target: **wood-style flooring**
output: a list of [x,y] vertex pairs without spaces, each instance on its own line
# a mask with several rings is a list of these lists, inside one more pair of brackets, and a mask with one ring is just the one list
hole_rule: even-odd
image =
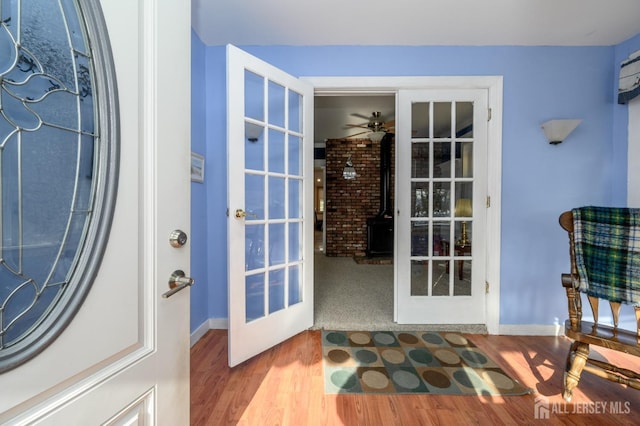
[[[531,395],[502,397],[488,396],[397,395],[324,395],[320,331],[306,331],[232,369],[227,366],[227,330],[210,330],[191,350],[191,425],[368,425],[517,425],[540,424],[605,425],[640,425],[640,392],[584,373],[571,403],[565,404],[561,396],[561,385],[569,340],[563,337],[466,335],[510,375],[535,391]],[[599,355],[637,370],[639,359],[597,348]],[[536,412],[543,415],[548,408],[548,420],[536,419]]]

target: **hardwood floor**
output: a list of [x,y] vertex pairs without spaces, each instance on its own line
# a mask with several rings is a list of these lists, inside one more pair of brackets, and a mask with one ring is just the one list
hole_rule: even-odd
[[[320,331],[306,331],[231,370],[227,365],[227,330],[210,330],[191,350],[191,425],[198,425],[411,425],[457,425],[594,424],[603,425],[638,424],[640,416],[640,392],[584,373],[571,404],[565,404],[561,396],[562,374],[570,340],[560,337],[502,336],[472,335],[467,336],[510,375],[535,391],[531,395],[502,397],[483,396],[401,395],[324,395]],[[639,359],[599,349],[595,351],[610,360],[637,369]],[[542,421],[535,418],[536,404],[539,411],[549,408],[549,419]]]

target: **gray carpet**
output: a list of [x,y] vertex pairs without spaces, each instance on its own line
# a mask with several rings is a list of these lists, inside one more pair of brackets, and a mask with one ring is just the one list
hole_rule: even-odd
[[314,329],[371,331],[382,330],[413,330],[456,331],[466,333],[486,333],[486,327],[482,325],[432,325],[418,324],[412,325],[393,323],[393,265],[359,265],[350,257],[327,257],[320,253],[316,253],[314,261],[314,283],[315,311]]

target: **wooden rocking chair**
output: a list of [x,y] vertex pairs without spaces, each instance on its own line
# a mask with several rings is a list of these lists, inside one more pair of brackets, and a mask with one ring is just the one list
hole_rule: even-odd
[[[614,216],[618,213],[626,214],[630,209],[595,207],[585,207],[562,213],[559,219],[561,226],[569,233],[571,268],[571,274],[562,274],[562,285],[567,291],[569,318],[565,323],[565,335],[573,340],[567,358],[563,383],[563,398],[567,401],[571,401],[573,390],[578,384],[582,371],[585,370],[607,380],[624,384],[631,388],[640,390],[640,373],[626,369],[604,361],[589,358],[589,345],[596,345],[640,357],[640,308],[636,300],[625,300],[629,297],[620,297],[618,290],[591,291],[584,288],[585,278],[585,269],[583,251],[594,251],[576,245],[584,243],[582,237],[576,242],[574,223],[582,227],[585,222],[574,222],[574,212],[579,220],[589,216],[591,223],[586,226],[595,226],[599,235],[611,228],[607,225],[603,226],[595,220],[599,216]],[[618,328],[621,303],[635,303],[636,329],[632,331]],[[612,325],[598,323],[599,298],[609,301],[613,319]],[[595,322],[583,321],[581,292],[586,292]],[[637,286],[640,279],[637,275],[632,275],[632,283],[622,284],[626,291],[630,288],[635,297],[640,290]],[[598,245],[596,250],[600,256],[609,256],[617,249]],[[633,262],[639,261],[640,251],[630,255],[635,257]],[[607,267],[611,266],[611,260],[605,262]],[[635,223],[634,228],[640,228],[640,223]],[[637,229],[635,234],[640,237],[640,229]],[[613,279],[606,285],[612,285]],[[586,266],[594,266],[593,262]]]

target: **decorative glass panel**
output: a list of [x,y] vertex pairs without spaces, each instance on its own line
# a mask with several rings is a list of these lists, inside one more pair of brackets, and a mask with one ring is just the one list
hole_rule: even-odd
[[[0,0],[0,233],[2,245],[0,256],[0,373],[17,366],[41,351],[54,340],[75,315],[91,286],[107,242],[115,201],[115,190],[117,186],[118,144],[117,136],[118,120],[113,62],[108,47],[108,36],[97,2],[66,0],[55,2],[44,0]],[[88,41],[88,34],[94,34],[96,38]]]

